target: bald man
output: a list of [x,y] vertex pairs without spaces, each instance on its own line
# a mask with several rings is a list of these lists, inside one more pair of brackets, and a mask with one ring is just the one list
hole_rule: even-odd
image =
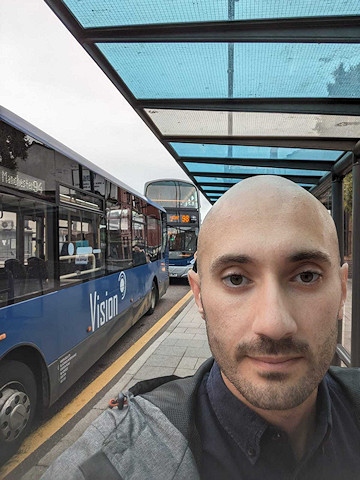
[[[169,381],[155,380],[150,389],[148,384],[137,385],[135,391],[126,393],[127,405],[123,410],[104,413],[72,448],[54,464],[44,478],[91,478],[97,468],[117,479],[158,479],[255,480],[360,478],[360,376],[358,370],[330,367],[336,346],[338,320],[342,318],[346,294],[347,264],[341,266],[335,225],[325,207],[304,189],[281,177],[259,176],[242,181],[221,197],[204,220],[199,234],[196,271],[189,272],[189,280],[199,312],[206,323],[209,344],[214,358],[207,361],[193,377]],[[111,418],[112,429],[101,443],[95,435]],[[64,477],[65,464],[71,476]]]

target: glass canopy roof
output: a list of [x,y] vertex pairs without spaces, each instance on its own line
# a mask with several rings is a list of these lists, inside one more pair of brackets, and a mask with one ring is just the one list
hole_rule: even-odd
[[313,189],[331,178],[340,162],[344,163],[360,136],[360,0],[300,0],[293,2],[273,0],[146,0],[45,0],[99,65],[212,204],[233,184],[251,175],[264,174],[284,175],[308,189]]
[[145,24],[199,22],[227,21],[230,15],[233,20],[246,20],[280,18],[313,17],[339,15],[359,15],[359,5],[357,0],[332,2],[325,0],[304,0],[296,2],[292,2],[273,0],[244,0],[240,2],[224,0],[209,1],[203,0],[182,0],[178,1],[168,0],[121,0],[65,0],[64,2],[83,27],[87,28],[92,27]]

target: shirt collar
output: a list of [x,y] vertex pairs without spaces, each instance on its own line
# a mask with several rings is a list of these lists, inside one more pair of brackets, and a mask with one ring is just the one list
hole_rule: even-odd
[[[260,442],[266,430],[273,427],[265,420],[235,397],[226,386],[222,378],[218,364],[215,361],[208,377],[206,386],[209,399],[214,412],[218,420],[222,426],[252,464],[255,464],[261,454]],[[331,403],[329,391],[326,379],[324,379],[319,386],[317,402],[317,415],[315,432],[311,443],[309,446],[307,457],[324,442],[329,435],[332,426]]]

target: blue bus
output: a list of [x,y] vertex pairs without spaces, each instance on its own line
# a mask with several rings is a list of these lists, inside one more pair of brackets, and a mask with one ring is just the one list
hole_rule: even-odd
[[169,283],[166,214],[164,209],[129,188],[110,175],[5,109],[0,107],[0,456],[1,463],[15,452],[26,434],[37,411],[52,404],[143,315],[152,313],[160,297],[165,294]]
[[169,249],[169,272],[170,278],[180,278],[187,279],[187,274],[194,262],[194,256],[197,246],[197,240],[200,223],[200,202],[198,189],[189,181],[169,179],[161,179],[145,183],[145,196],[154,201],[165,208],[167,213],[166,218],[167,218]]

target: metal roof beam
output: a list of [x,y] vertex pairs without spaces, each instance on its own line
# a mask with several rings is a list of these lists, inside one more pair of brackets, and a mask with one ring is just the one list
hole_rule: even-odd
[[139,99],[142,108],[154,110],[155,109],[189,110],[239,112],[260,112],[283,113],[313,114],[332,115],[347,115],[360,116],[360,98],[340,98],[324,97],[322,98],[224,98],[190,99],[186,98],[182,99]]
[[[197,182],[197,183],[202,189],[213,186],[220,185],[223,187],[230,188],[237,182],[232,183],[230,182],[221,182],[217,181],[211,182],[205,181],[207,182]],[[209,195],[211,195],[211,193],[204,190],[202,191],[206,192]]]
[[[192,175],[196,178],[202,178],[214,177],[214,179],[225,179],[232,178],[237,180],[241,180],[253,176],[260,175],[260,173],[252,172],[245,174],[219,173],[193,172],[192,171]],[[320,176],[291,175],[280,175],[291,180],[296,183],[313,184],[317,184],[322,177]],[[220,184],[218,185],[224,186],[222,183],[214,181],[214,183],[206,183],[209,185]],[[197,179],[197,183],[202,184],[202,182]]]
[[[259,42],[314,43],[360,43],[360,16],[331,16],[325,17],[282,18],[259,20],[239,20],[211,22],[176,23],[117,26],[98,28],[84,28],[80,42],[85,43],[116,42],[232,42]],[[51,1],[46,2],[52,5]]]
[[235,158],[220,158],[208,157],[210,158],[202,157],[201,158],[195,157],[181,157],[179,161],[187,163],[216,164],[234,166],[249,166],[271,168],[286,168],[293,169],[316,170],[331,170],[334,164],[334,161],[297,160],[269,159]]
[[339,158],[337,162],[333,165],[332,170],[333,175],[338,176],[344,176],[350,171],[351,171],[353,163],[353,156],[352,152],[347,152],[347,153],[340,158]]
[[45,2],[65,26],[79,42],[79,38],[82,34],[83,29],[79,23],[72,14],[62,1],[60,2],[57,0],[44,0]]
[[318,198],[330,188],[331,188],[332,174],[332,172],[329,172],[329,173],[323,176],[316,185],[313,186],[310,190],[311,193]]
[[186,143],[232,145],[257,146],[294,148],[313,149],[328,150],[351,151],[355,146],[358,140],[357,138],[315,137],[284,137],[248,136],[244,137],[238,136],[205,136],[207,137],[175,135],[168,136],[164,135],[162,138],[162,142],[175,142]]
[[[225,190],[218,191],[206,190],[207,187],[212,187],[217,185],[217,183],[202,183],[196,182],[196,184],[201,191],[205,197],[209,198],[210,197],[214,194],[219,194],[223,195],[228,190],[224,191]],[[221,183],[221,186],[225,186],[228,189],[232,187],[236,183]],[[316,187],[315,185],[307,187],[302,187],[304,188],[308,190],[309,190]]]
[[225,192],[225,190],[207,190],[206,188],[202,190],[208,195],[224,194]]

